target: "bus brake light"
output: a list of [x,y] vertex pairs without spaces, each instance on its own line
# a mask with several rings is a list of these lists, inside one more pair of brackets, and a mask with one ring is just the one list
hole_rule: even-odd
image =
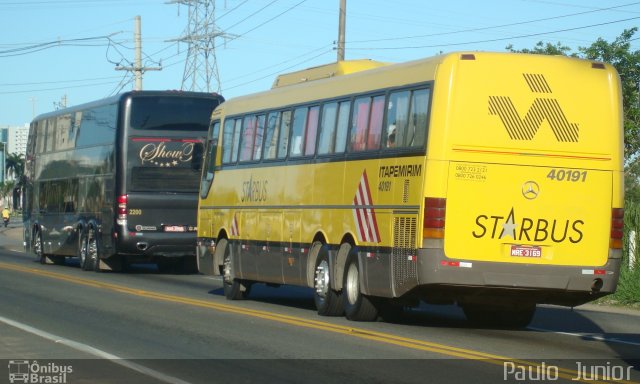
[[425,200],[423,227],[423,238],[443,238],[444,236],[445,219],[446,209],[446,198],[431,198],[427,197]]
[[127,219],[127,204],[128,196],[126,195],[120,195],[117,199],[118,206],[117,211],[117,224],[120,225],[126,225]]
[[611,223],[610,244],[610,248],[615,249],[622,249],[623,230],[624,224],[624,208],[613,208],[612,211]]

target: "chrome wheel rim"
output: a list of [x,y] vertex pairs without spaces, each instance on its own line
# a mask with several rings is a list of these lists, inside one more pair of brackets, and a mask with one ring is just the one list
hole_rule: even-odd
[[349,266],[347,273],[346,286],[347,299],[350,304],[355,304],[358,299],[359,295],[359,279],[357,266],[353,262]]
[[41,238],[39,233],[36,233],[34,241],[34,252],[37,258],[41,258],[42,254],[42,243]]
[[81,265],[85,265],[87,258],[87,247],[84,235],[81,235],[80,242],[79,253],[80,261]]
[[97,243],[96,239],[95,234],[93,231],[89,231],[87,242],[86,246],[85,257],[88,257],[92,260],[97,260]]
[[224,283],[229,284],[231,283],[231,261],[229,255],[226,255],[224,259],[223,268],[223,279]]
[[329,266],[326,260],[322,260],[316,268],[315,273],[315,290],[317,295],[322,298],[326,298],[328,293],[329,285],[329,280],[330,276],[329,271]]

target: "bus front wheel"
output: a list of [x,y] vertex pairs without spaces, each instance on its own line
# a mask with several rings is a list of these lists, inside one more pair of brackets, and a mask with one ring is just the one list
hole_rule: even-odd
[[232,248],[227,239],[220,239],[216,248],[216,252],[223,252],[223,289],[225,297],[229,300],[240,300],[246,298],[248,295],[250,290],[248,285],[244,285],[241,281],[233,276],[232,259]]
[[33,235],[33,243],[32,248],[34,253],[36,257],[36,260],[42,264],[46,264],[47,262],[46,256],[44,254],[42,236],[40,230],[35,230],[34,234]]
[[369,297],[361,293],[360,288],[360,281],[361,277],[357,254],[352,247],[349,253],[346,264],[343,285],[343,300],[346,319],[357,321],[373,321],[377,319],[378,314],[378,310]]

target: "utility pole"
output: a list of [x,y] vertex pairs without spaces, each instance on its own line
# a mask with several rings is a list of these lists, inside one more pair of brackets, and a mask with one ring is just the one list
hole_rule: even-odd
[[114,69],[119,70],[124,70],[134,72],[135,79],[135,83],[134,90],[142,90],[142,76],[145,71],[155,70],[158,71],[163,69],[160,67],[142,67],[142,56],[141,21],[141,17],[136,15],[135,20],[134,40],[135,50],[135,61],[133,67],[128,67],[118,66]]
[[345,61],[345,35],[346,13],[346,0],[340,0],[339,21],[339,27],[337,47],[337,61]]
[[183,90],[209,92],[216,90],[219,94],[221,87],[215,49],[215,37],[227,38],[232,36],[217,29],[215,22],[215,0],[171,0],[166,4],[182,4],[188,6],[188,26],[183,36],[169,41],[184,42],[188,44],[188,50],[181,88]]

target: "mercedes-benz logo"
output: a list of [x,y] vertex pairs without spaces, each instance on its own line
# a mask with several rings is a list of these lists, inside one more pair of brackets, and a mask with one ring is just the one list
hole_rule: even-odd
[[539,195],[540,189],[537,183],[533,181],[528,181],[523,184],[522,189],[522,193],[525,198],[530,200],[534,199]]

